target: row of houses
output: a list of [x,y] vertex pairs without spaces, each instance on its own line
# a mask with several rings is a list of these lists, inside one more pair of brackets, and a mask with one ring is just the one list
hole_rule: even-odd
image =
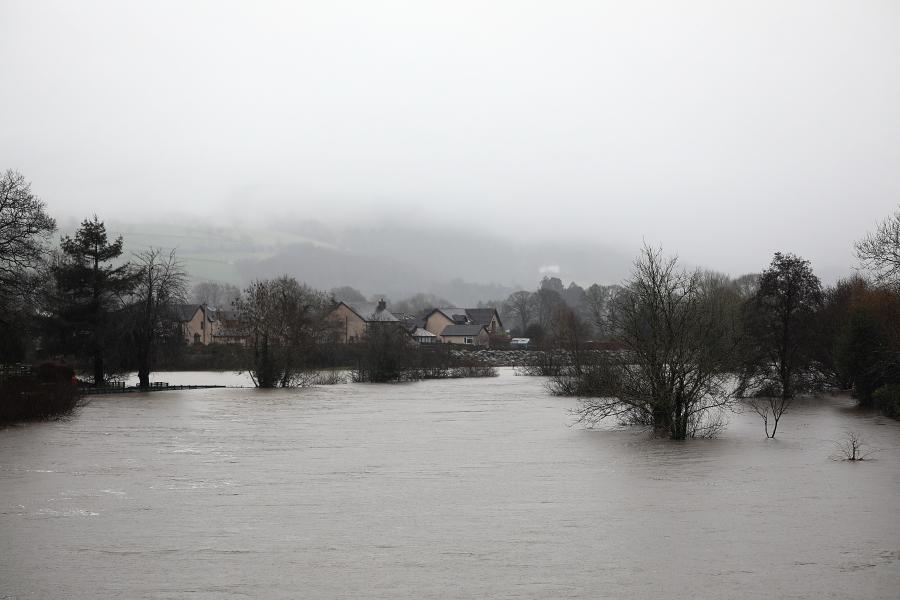
[[[387,325],[401,328],[415,341],[421,344],[442,343],[481,346],[489,346],[493,337],[506,335],[498,312],[492,308],[466,308],[448,307],[436,308],[423,316],[395,314],[388,310],[385,300],[375,303],[361,303],[339,302],[328,318],[334,323],[335,341],[342,343],[354,343],[362,341],[370,327]],[[221,310],[202,304],[185,304],[176,306],[176,315],[187,343],[206,345],[215,343],[246,344],[246,335],[242,330],[238,312],[231,310]]]
[[383,300],[377,303],[360,303],[340,302],[330,316],[337,328],[337,341],[343,343],[353,343],[361,341],[371,326],[391,324],[405,329],[412,339],[421,344],[442,343],[481,346],[489,346],[492,337],[505,335],[499,313],[494,308],[468,308],[448,307],[436,308],[423,316],[395,314],[387,309],[386,304]]

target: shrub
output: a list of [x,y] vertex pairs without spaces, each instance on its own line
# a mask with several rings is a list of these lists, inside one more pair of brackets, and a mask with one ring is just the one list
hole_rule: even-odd
[[517,366],[516,370],[517,374],[531,376],[545,376],[550,377],[565,376],[566,368],[571,362],[571,358],[567,352],[559,350],[542,350],[528,353],[524,358],[522,364]]
[[873,395],[873,405],[879,409],[883,414],[891,418],[900,420],[900,385],[894,384],[884,386],[875,391]]
[[32,372],[12,375],[0,380],[0,422],[14,422],[51,419],[71,413],[75,409],[80,395],[74,372],[70,367],[50,364],[45,364],[35,368]]

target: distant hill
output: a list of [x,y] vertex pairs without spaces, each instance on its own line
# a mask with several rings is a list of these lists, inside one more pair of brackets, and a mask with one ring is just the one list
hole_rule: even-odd
[[108,222],[110,232],[124,237],[128,251],[138,251],[150,246],[175,247],[194,281],[214,280],[243,285],[256,278],[289,274],[314,287],[324,289],[345,285],[355,287],[367,295],[379,294],[395,300],[419,292],[433,293],[459,304],[473,305],[479,301],[503,298],[516,289],[535,289],[543,274],[559,277],[564,281],[615,283],[627,275],[631,264],[631,255],[601,245],[570,242],[552,243],[510,239],[504,236],[404,224],[367,228],[334,228],[313,221],[279,222],[271,228],[236,225],[232,227],[162,223],[140,223]]

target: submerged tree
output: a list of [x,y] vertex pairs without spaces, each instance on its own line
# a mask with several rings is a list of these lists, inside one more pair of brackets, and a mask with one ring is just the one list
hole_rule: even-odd
[[110,244],[104,223],[95,215],[92,220],[84,220],[74,237],[65,236],[61,243],[62,254],[54,268],[56,284],[56,305],[55,326],[65,350],[92,359],[94,385],[102,385],[106,375],[105,357],[121,339],[119,327],[122,323],[120,312],[124,307],[124,298],[134,286],[134,277],[131,266],[128,262],[113,266],[123,253],[123,240],[120,236]]
[[776,253],[770,266],[760,276],[756,292],[745,305],[744,315],[745,341],[745,358],[741,387],[758,397],[750,402],[762,419],[767,437],[774,437],[780,420],[797,393],[814,389],[819,375],[815,368],[815,316],[823,301],[820,281],[813,273],[808,261],[791,254]]
[[[368,323],[366,332],[360,344],[355,347],[357,354],[357,363],[353,375],[355,381],[379,383],[417,378],[415,371],[417,355],[416,344],[405,330],[395,322],[376,322]],[[436,350],[442,349],[436,346]]]
[[698,271],[688,272],[679,268],[676,258],[664,258],[660,250],[645,247],[635,263],[632,278],[617,295],[608,318],[608,330],[625,351],[606,353],[592,369],[591,376],[594,382],[593,397],[583,400],[578,414],[581,422],[592,424],[612,416],[628,423],[652,426],[656,432],[677,439],[714,434],[722,424],[718,410],[727,406],[734,396],[734,386],[728,372],[733,368],[736,348],[735,319],[727,303],[723,302],[717,286]]
[[250,363],[249,372],[256,386],[266,388],[292,386],[315,352],[315,344],[326,338],[329,326],[324,316],[331,305],[326,295],[299,283],[293,278],[285,276],[272,280],[255,280],[244,292],[236,304],[249,339]]
[[136,363],[140,387],[145,388],[149,387],[149,377],[158,348],[162,344],[181,339],[174,313],[174,305],[185,301],[187,275],[176,257],[174,249],[166,255],[160,249],[152,248],[146,251],[136,254],[133,268],[134,284],[129,308],[130,318],[130,348]]

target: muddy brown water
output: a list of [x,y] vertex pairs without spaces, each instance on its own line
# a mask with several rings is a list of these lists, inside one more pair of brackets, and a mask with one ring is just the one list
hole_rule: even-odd
[[[720,439],[673,443],[630,430],[587,430],[572,426],[572,400],[548,397],[541,379],[518,377],[505,368],[499,378],[388,385],[351,384],[300,390],[221,389],[95,397],[70,421],[0,428],[0,598],[891,598],[900,598],[900,423],[854,410],[849,398],[835,397],[799,402],[781,423],[778,440],[765,440],[756,415],[736,414]],[[859,431],[876,453],[861,465],[834,460],[834,444],[848,429]]]

